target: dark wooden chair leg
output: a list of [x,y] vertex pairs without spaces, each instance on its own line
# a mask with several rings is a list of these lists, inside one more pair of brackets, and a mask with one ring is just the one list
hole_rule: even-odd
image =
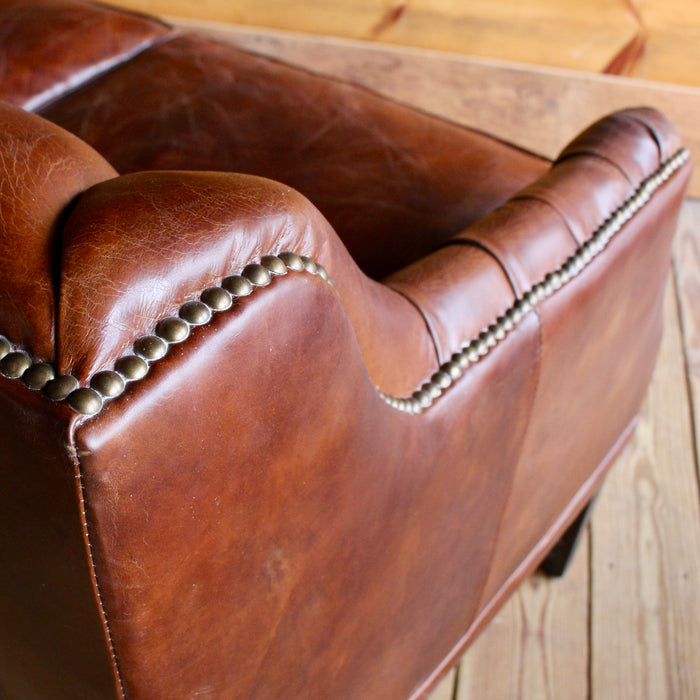
[[585,507],[576,519],[572,523],[539,566],[539,570],[546,575],[552,577],[561,577],[566,571],[574,555],[582,533],[589,518],[594,498]]

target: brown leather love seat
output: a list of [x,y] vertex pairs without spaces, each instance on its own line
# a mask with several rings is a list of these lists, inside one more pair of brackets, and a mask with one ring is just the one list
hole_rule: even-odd
[[653,367],[661,332],[661,296],[669,265],[669,245],[691,167],[674,128],[656,110],[630,109],[605,118],[575,138],[554,164],[485,135],[399,105],[356,86],[321,77],[134,14],[77,1],[0,0],[0,489],[0,696],[11,698],[404,698],[422,696],[588,503],[632,428]]

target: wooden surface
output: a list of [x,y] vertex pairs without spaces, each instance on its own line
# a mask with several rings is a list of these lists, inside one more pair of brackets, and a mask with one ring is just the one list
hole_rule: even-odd
[[[390,97],[486,132],[552,158],[581,130],[604,114],[628,106],[651,105],[661,109],[679,128],[696,161],[700,163],[700,88],[668,85],[615,76],[595,75],[563,70],[529,67],[426,51],[282,32],[265,31],[201,22],[188,22],[186,26],[195,27],[221,40],[310,69],[364,85]],[[691,196],[700,197],[700,172],[698,168],[691,186]]]
[[156,14],[250,25],[456,52],[467,55],[594,72],[613,72],[678,84],[700,85],[700,4],[695,0],[527,0],[515,2],[511,0],[309,0],[238,0],[234,2],[226,0],[120,0],[122,5]]

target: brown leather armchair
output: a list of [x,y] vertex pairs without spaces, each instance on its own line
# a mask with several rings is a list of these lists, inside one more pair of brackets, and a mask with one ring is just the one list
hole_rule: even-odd
[[653,109],[632,109],[607,117],[576,138],[554,163],[357,88],[173,29],[156,20],[74,0],[0,0],[0,507],[0,695],[9,698],[402,698],[422,696],[548,551],[592,497],[632,428],[652,370],[661,332],[660,299],[669,264],[669,245],[691,167],[674,129]]

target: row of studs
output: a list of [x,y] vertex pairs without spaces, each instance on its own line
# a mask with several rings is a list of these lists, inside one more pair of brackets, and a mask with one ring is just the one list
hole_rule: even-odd
[[116,360],[113,370],[101,371],[92,376],[88,387],[82,387],[73,375],[57,375],[49,363],[33,363],[28,353],[14,349],[6,337],[0,336],[0,371],[5,377],[22,380],[28,388],[41,391],[53,401],[65,401],[78,413],[88,416],[94,415],[102,409],[105,401],[121,395],[129,382],[137,381],[145,377],[151,364],[165,357],[171,346],[183,342],[189,337],[192,327],[206,325],[212,318],[214,313],[230,309],[236,298],[248,296],[257,288],[269,285],[273,277],[285,275],[290,271],[303,272],[318,276],[332,285],[326,270],[322,265],[307,257],[284,251],[278,255],[264,255],[260,262],[247,265],[240,274],[226,277],[220,285],[207,288],[201,294],[199,300],[188,301],[179,308],[178,315],[160,319],[153,333],[137,339],[133,345],[133,352]]
[[654,192],[674,174],[690,157],[689,151],[683,147],[641,184],[634,193],[603,222],[590,238],[573,253],[561,266],[547,275],[530,289],[505,312],[475,338],[465,343],[420,387],[409,397],[401,398],[378,391],[384,401],[395,409],[411,414],[418,414],[430,406],[458,379],[469,366],[476,363],[484,357],[510,333],[535,306],[575,277],[603,251],[616,233],[648,202]]
[[[150,364],[163,358],[171,345],[181,343],[189,337],[192,327],[208,324],[214,313],[230,309],[235,298],[249,296],[255,288],[269,285],[273,276],[285,275],[289,271],[304,272],[319,276],[327,282],[333,284],[323,266],[309,258],[291,252],[262,256],[260,264],[248,264],[240,274],[225,278],[220,285],[204,289],[199,300],[186,302],[180,307],[178,316],[167,317],[158,322],[154,333],[137,339],[133,346],[133,354],[122,356],[115,364],[114,369],[98,372],[91,378],[89,387],[80,387],[78,380],[71,375],[57,375],[49,363],[34,363],[26,352],[14,349],[6,337],[0,336],[0,373],[9,378],[20,379],[31,389],[40,390],[53,401],[65,400],[76,411],[84,415],[94,415],[102,409],[104,401],[122,395],[128,382],[141,380],[148,373]],[[638,189],[560,267],[545,276],[475,338],[467,342],[418,389],[409,397],[401,398],[378,391],[382,399],[393,408],[411,414],[418,414],[433,404],[463,373],[470,366],[485,356],[515,328],[537,303],[548,297],[580,273],[608,244],[612,238],[649,200],[652,194],[689,159],[688,149],[681,149],[640,185]]]

